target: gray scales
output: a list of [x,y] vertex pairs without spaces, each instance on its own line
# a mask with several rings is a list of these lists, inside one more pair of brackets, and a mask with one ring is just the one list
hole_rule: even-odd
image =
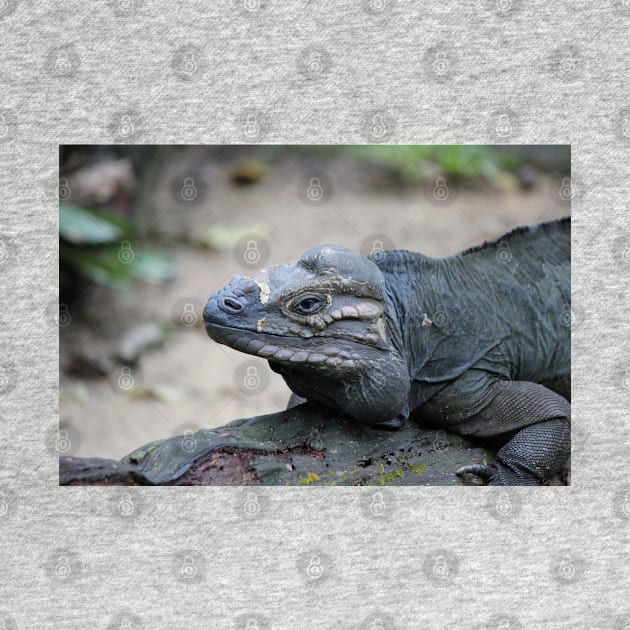
[[561,473],[570,453],[570,217],[532,227],[519,228],[502,237],[441,260],[410,251],[385,251],[364,257],[336,245],[321,245],[306,252],[299,261],[262,270],[254,278],[234,277],[228,285],[210,298],[203,312],[207,330],[212,339],[241,351],[268,359],[271,368],[282,375],[294,394],[293,404],[304,398],[307,406],[329,410],[355,422],[391,430],[407,428],[410,421],[498,446],[494,464],[469,464],[456,471],[461,475],[474,475],[491,485],[537,485]]

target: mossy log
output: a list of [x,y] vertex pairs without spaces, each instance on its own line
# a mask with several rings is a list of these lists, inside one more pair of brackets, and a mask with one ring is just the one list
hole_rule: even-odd
[[134,451],[119,461],[93,458],[60,457],[60,485],[69,485],[401,485],[460,485],[464,483],[454,472],[461,466],[490,458],[492,454],[458,435],[422,428],[412,421],[404,428],[397,431],[385,431],[333,416],[329,412],[306,403],[287,410],[253,418],[236,420],[224,426],[150,443]]

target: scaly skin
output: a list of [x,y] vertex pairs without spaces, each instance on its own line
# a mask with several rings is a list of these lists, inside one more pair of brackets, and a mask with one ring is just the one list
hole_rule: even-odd
[[492,485],[534,485],[562,470],[570,449],[570,221],[567,219],[531,228],[520,228],[496,241],[445,259],[433,259],[413,252],[391,251],[365,258],[339,246],[325,245],[308,250],[299,261],[263,270],[254,279],[235,276],[229,284],[210,298],[203,314],[209,336],[236,349],[268,359],[297,395],[362,422],[387,428],[400,428],[413,412],[424,424],[503,443],[492,466],[472,465],[459,472],[476,474]]

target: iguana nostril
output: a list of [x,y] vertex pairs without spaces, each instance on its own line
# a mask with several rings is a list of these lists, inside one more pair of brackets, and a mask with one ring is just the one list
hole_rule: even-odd
[[242,303],[237,299],[233,297],[225,297],[219,301],[219,305],[221,309],[227,312],[232,313],[237,313],[241,311],[243,307]]

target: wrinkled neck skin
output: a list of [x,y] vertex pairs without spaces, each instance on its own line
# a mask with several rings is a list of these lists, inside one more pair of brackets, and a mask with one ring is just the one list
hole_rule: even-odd
[[423,275],[420,279],[416,270],[396,273],[386,273],[387,296],[384,302],[388,323],[388,328],[391,332],[392,351],[404,362],[408,385],[406,395],[406,407],[403,412],[403,420],[407,419],[410,413],[443,387],[445,382],[420,384],[415,380],[418,374],[422,372],[422,366],[429,362],[439,344],[440,336],[430,329],[429,320],[439,307],[439,297],[426,288],[434,284],[432,279],[438,277],[433,264],[423,269]]
[[410,380],[409,407],[413,411],[483,358],[505,338],[511,323],[500,320],[502,309],[498,308],[492,284],[482,270],[479,261],[455,256],[443,259],[433,259],[417,253],[401,259],[399,268],[385,273],[391,317],[399,331],[399,353],[404,357]]
[[491,347],[487,342],[489,335],[479,335],[479,314],[484,312],[481,296],[477,294],[479,301],[467,303],[465,296],[474,280],[467,277],[467,271],[456,258],[438,259],[416,254],[406,257],[402,256],[398,267],[384,273],[387,287],[387,310],[392,331],[392,340],[398,355],[404,358],[409,381],[408,404],[410,412],[420,406],[468,368]]
[[434,322],[430,319],[439,309],[440,296],[430,288],[436,285],[441,274],[439,268],[441,261],[427,259],[420,269],[416,268],[404,271],[385,273],[387,288],[386,310],[388,314],[392,331],[392,340],[397,351],[404,359],[411,378],[418,372],[418,368],[428,361],[437,342],[436,336],[429,329]]

